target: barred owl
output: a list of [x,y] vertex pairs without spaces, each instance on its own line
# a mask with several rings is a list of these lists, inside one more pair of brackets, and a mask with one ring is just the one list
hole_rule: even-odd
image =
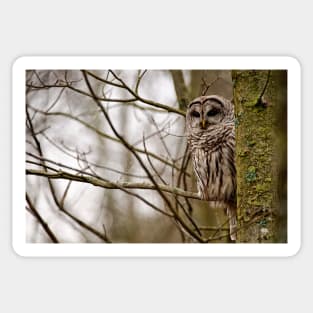
[[194,171],[196,175],[199,195],[203,200],[214,201],[214,206],[224,208],[229,219],[230,233],[231,240],[236,240],[237,219],[236,216],[236,171],[234,159],[235,141],[234,109],[232,102],[220,96],[214,95],[202,96],[195,99],[189,104],[186,116],[186,127],[188,143],[192,156]]

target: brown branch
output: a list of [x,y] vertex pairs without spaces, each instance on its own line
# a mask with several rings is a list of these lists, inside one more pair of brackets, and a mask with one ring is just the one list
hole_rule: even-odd
[[57,238],[50,228],[48,224],[46,223],[37,210],[30,199],[30,198],[26,192],[26,200],[30,211],[35,217],[39,223],[45,231],[53,243],[59,243],[58,239]]
[[[102,112],[105,118],[114,134],[122,143],[129,152],[135,157],[139,164],[146,173],[158,192],[159,194],[167,205],[172,213],[174,213],[174,211],[171,204],[169,200],[165,195],[159,188],[154,178],[150,172],[145,165],[142,159],[129,143],[117,130],[111,120],[107,112],[99,101],[94,97],[94,99],[95,102]],[[85,81],[89,90],[93,96],[95,96],[95,94],[87,75],[85,71],[82,71]],[[109,72],[117,78],[127,89],[127,87],[124,82],[117,77],[115,75],[112,71]],[[184,222],[180,221],[183,226],[185,226]],[[179,219],[177,216],[174,217]]]
[[138,72],[138,76],[135,88],[135,91],[138,95],[138,91],[140,83],[143,77],[147,72],[147,70],[145,70],[141,73],[140,69]]
[[165,185],[167,185],[166,181],[165,181],[161,175],[161,173],[159,173],[155,167],[148,154],[147,153],[147,149],[146,144],[145,137],[143,134],[143,141],[144,149],[146,153],[147,160],[150,166],[154,172],[156,176],[157,177],[159,178],[161,182]]
[[[199,236],[201,236],[201,233],[192,217],[191,216],[186,210],[175,194],[173,194],[175,201],[176,199],[176,204],[177,204],[175,212],[178,214],[178,209],[177,211],[178,206],[180,207],[185,215],[189,221],[195,228]],[[168,156],[172,161],[174,164],[173,158],[171,155],[169,150],[163,138],[160,133],[161,133],[157,124],[153,118],[151,116],[151,119],[154,125],[158,132],[159,138],[164,148],[168,155]],[[161,177],[161,181],[164,183],[165,183],[163,179]],[[174,176],[174,172],[173,171],[172,176]],[[144,140],[144,145],[145,145],[145,141]],[[146,147],[146,146],[143,147],[147,148]]]
[[[97,134],[102,137],[120,144],[123,144],[120,140],[104,133],[95,127],[87,123],[81,119],[70,114],[63,112],[46,112],[35,108],[29,105],[30,108],[44,115],[59,116],[71,119],[81,124],[87,128],[93,131]],[[163,158],[158,155],[148,151],[146,152],[142,149],[133,147],[133,148],[136,152],[146,154],[146,153],[153,158],[169,166],[174,168],[179,171],[180,169],[179,167]],[[186,173],[190,178],[190,173]]]
[[[200,229],[205,230],[215,230],[215,232],[211,237],[206,240],[206,242],[209,242],[219,240],[228,237],[233,233],[238,233],[243,230],[247,228],[251,225],[258,222],[260,220],[261,220],[271,214],[271,212],[270,211],[263,208],[258,210],[250,217],[251,218],[247,222],[240,227],[235,230],[234,232],[221,235],[217,236],[218,233],[224,231],[229,230],[229,228],[223,227],[230,222],[229,221],[228,218],[222,225],[215,227],[200,227]],[[263,213],[261,214],[259,216],[259,213]]]
[[[118,141],[132,153],[147,174],[149,178],[152,183],[152,189],[156,190],[164,201],[170,212],[172,212],[172,215],[167,213],[168,216],[172,218],[180,224],[182,228],[186,232],[191,236],[201,242],[203,242],[203,238],[193,233],[192,229],[179,217],[181,216],[176,215],[172,207],[172,204],[164,193],[169,191],[164,191],[160,189],[154,178],[146,167],[141,158],[138,154],[133,148],[133,146],[128,143],[121,134],[118,133],[105,109],[100,101],[105,101],[98,99],[93,90],[84,71],[82,71],[84,77],[91,96],[95,101],[98,106],[104,115]],[[48,168],[44,166],[44,171],[42,171],[43,176],[47,177],[49,180],[58,177],[52,175],[58,175],[60,171],[53,173],[48,172]],[[117,188],[129,193],[131,193],[125,189],[131,189],[129,188],[125,188],[122,186],[111,182],[111,188]],[[80,173],[75,175],[78,177],[83,177],[88,183],[90,179],[91,180],[98,179],[97,177],[88,177],[84,176]],[[62,211],[71,217],[70,213],[65,211],[62,201],[57,204],[61,211]],[[123,84],[123,87],[131,93],[130,89],[123,81],[116,78],[118,80]],[[71,181],[74,180],[70,173],[66,173],[66,178]],[[151,103],[144,102],[136,93],[136,99],[143,102],[151,105]],[[149,204],[155,207],[156,209],[164,214],[167,214],[161,210],[153,205]],[[68,88],[72,89],[75,88],[71,86],[66,82]],[[79,222],[79,224],[83,226],[88,229],[88,228]],[[148,204],[146,200],[141,198],[144,201]],[[40,152],[40,155],[43,159],[43,156]],[[72,219],[77,220],[74,216]],[[62,81],[63,89],[64,87],[63,83]],[[35,138],[34,134],[36,133],[32,132]],[[104,180],[104,182],[109,183]],[[51,174],[52,176],[47,175]],[[29,174],[30,172],[26,173]]]
[[[83,70],[82,72],[86,83],[88,88],[90,92],[93,96],[95,102],[102,112],[105,118],[114,134],[123,144],[127,150],[129,150],[136,159],[144,171],[145,171],[156,190],[173,215],[173,218],[178,221],[181,226],[188,234],[199,242],[204,242],[203,238],[193,231],[179,215],[177,215],[175,210],[172,205],[170,201],[164,193],[159,187],[155,179],[145,165],[143,161],[136,151],[133,148],[117,130],[111,120],[107,112],[99,101],[96,99],[94,91],[89,81],[87,73]],[[126,89],[130,91],[130,93],[134,94],[134,92],[120,79],[110,70],[110,73],[125,86]]]
[[225,227],[213,226],[199,226],[198,228],[203,231],[227,231],[227,232],[229,231],[229,227]]
[[81,220],[65,209],[64,208],[60,208],[60,211],[73,220],[79,225],[83,228],[87,230],[102,240],[107,243],[112,243],[110,239],[108,238],[107,238],[106,234],[103,234],[94,228],[90,226]]
[[[88,97],[93,98],[92,95],[85,91],[77,88],[67,83],[64,83],[60,84],[47,84],[39,86],[40,85],[27,84],[26,86],[31,89],[34,90],[46,89],[53,88],[63,88],[61,89],[67,88],[73,91]],[[123,103],[134,102],[138,100],[135,98],[125,99],[119,98],[121,99],[115,99],[102,97],[96,96],[97,100],[101,101],[110,102],[114,102]]]
[[[113,75],[115,79],[116,79],[121,83],[120,87],[125,89],[138,100],[144,103],[152,106],[158,108],[162,109],[169,112],[178,114],[185,117],[185,111],[178,109],[159,103],[142,97],[128,86],[124,81],[120,78],[111,70],[109,72]],[[89,72],[85,71],[85,72],[89,74]]]
[[[144,182],[140,183],[128,182],[113,182],[107,181],[93,177],[80,175],[76,175],[68,172],[56,170],[58,172],[47,172],[40,170],[30,169],[26,169],[26,175],[33,175],[46,177],[50,179],[64,179],[91,184],[95,186],[104,188],[109,189],[122,189],[120,188],[129,189],[140,189],[157,190],[154,184]],[[187,198],[200,199],[197,193],[187,191],[171,186],[158,184],[159,189],[164,192],[171,193],[175,195],[180,196]]]
[[[44,138],[49,141],[52,145],[65,154],[78,162],[81,161],[85,164],[88,165],[88,169],[91,169],[91,165],[92,166],[96,168],[102,169],[119,174],[123,176],[133,177],[138,178],[145,179],[148,177],[145,175],[138,175],[131,173],[126,172],[109,167],[98,164],[87,160],[86,155],[85,153],[77,153],[76,155],[72,154],[61,147],[54,142],[47,136],[43,134]],[[45,162],[54,164],[60,167],[71,169],[77,172],[82,172],[81,169],[75,169],[64,164],[59,163],[46,158],[41,158],[41,157],[28,152],[26,152],[27,155],[31,157],[36,159],[45,161]],[[26,160],[27,163],[31,163],[37,165],[42,165],[35,162],[31,162],[30,160]],[[56,169],[52,169],[53,171],[57,171]],[[87,172],[87,176],[91,174]],[[96,175],[91,175],[91,176],[95,176]]]
[[[188,146],[187,144],[185,151],[183,159],[181,166],[181,171],[179,172],[179,176],[177,180],[177,187],[180,187],[181,185],[181,177],[183,180],[184,189],[187,189],[187,182],[186,175],[185,175],[189,162],[191,158],[191,154],[188,148]],[[188,208],[189,215],[190,214],[192,214],[193,210],[192,204],[191,203],[187,197],[186,200],[185,198]]]
[[[58,199],[55,188],[54,187],[51,180],[48,177],[48,182],[50,191],[52,195],[54,201],[59,210],[72,219],[78,224],[92,233],[97,236],[105,242],[109,242],[105,235],[103,235],[95,229],[91,227],[81,220],[73,215],[64,208]],[[28,105],[26,105],[26,114],[27,120],[31,133],[36,145],[36,147],[42,160],[40,161],[44,171],[42,172],[48,174],[48,169],[51,169],[45,163],[41,145],[36,136],[32,122],[32,121],[29,115],[28,109]]]
[[[69,83],[57,83],[53,84],[35,85],[31,83],[27,83],[26,86],[28,88],[28,92],[29,91],[54,88],[61,88],[63,92],[64,88],[67,88],[82,95],[92,98],[93,98],[92,95],[85,91],[80,89],[73,86]],[[150,108],[141,106],[135,102],[139,100],[136,98],[131,98],[127,99],[119,98],[111,98],[95,96],[100,101],[117,103],[130,105],[140,110],[147,110],[156,112],[160,113],[167,112],[160,108],[160,109],[152,107]],[[49,107],[48,112],[50,109]]]
[[208,91],[213,84],[216,84],[214,83],[220,79],[220,78],[218,75],[213,81],[208,84],[205,81],[203,77],[202,78],[203,88],[205,88],[201,93],[202,96],[205,96]]
[[[42,157],[43,159],[43,153],[42,149],[41,144],[38,139],[35,132],[33,124],[28,111],[29,106],[26,103],[26,121],[30,130],[32,137],[35,143],[35,146],[41,158]],[[57,206],[59,207],[59,203],[57,197],[55,189],[51,181],[48,178],[48,184],[54,201]],[[46,172],[48,170],[44,161],[41,161],[43,167]]]
[[119,78],[116,75],[113,71],[109,72],[122,84],[117,84],[111,81],[101,78],[94,74],[89,71],[84,70],[84,72],[96,79],[107,84],[117,87],[125,89],[135,98],[125,99],[115,99],[100,97],[96,95],[92,95],[82,90],[72,86],[72,84],[65,82],[53,84],[49,84],[35,85],[29,82],[26,86],[30,89],[36,90],[37,89],[59,88],[63,88],[65,87],[70,89],[81,94],[89,97],[94,98],[100,101],[114,102],[129,103],[137,101],[137,100],[141,102],[149,105],[155,108],[161,109],[170,112],[178,114],[185,117],[185,111],[153,101],[142,97],[136,92],[129,87]]
[[[160,133],[160,131],[166,133],[167,135],[171,135],[166,132],[165,129],[172,126],[178,121],[179,117],[174,120],[175,121],[167,120],[163,123],[164,125],[159,127],[160,129],[149,134],[150,135],[145,136],[145,140],[147,143],[148,139],[150,139],[154,137]],[[133,143],[133,146],[135,146],[142,143],[142,139],[140,139]],[[175,136],[174,134],[173,136]],[[186,137],[185,135],[184,137]]]

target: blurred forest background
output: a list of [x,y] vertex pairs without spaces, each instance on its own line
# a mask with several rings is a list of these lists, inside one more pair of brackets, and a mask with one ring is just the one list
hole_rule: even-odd
[[[228,223],[223,210],[210,208],[207,202],[199,200],[185,137],[185,110],[189,101],[200,95],[219,94],[229,99],[233,98],[233,83],[241,75],[225,70],[28,70],[26,76],[26,241],[33,243],[47,242],[62,243],[144,243],[229,242]],[[279,108],[270,114],[279,118],[273,119],[270,133],[275,132],[275,136],[267,136],[263,141],[269,140],[271,145],[278,146],[282,157],[271,151],[270,168],[274,163],[277,170],[264,177],[257,172],[255,181],[244,181],[248,185],[242,187],[265,194],[270,193],[279,194],[265,209],[261,203],[249,203],[258,211],[262,206],[261,215],[253,214],[253,225],[257,225],[257,235],[250,238],[241,236],[243,242],[286,241],[286,165],[285,157],[286,153],[286,100],[284,97]],[[281,225],[278,237],[264,228],[277,216],[281,216]],[[280,181],[266,190],[260,180],[265,179],[267,186],[270,178],[279,172]],[[252,223],[243,208],[239,213],[242,223]],[[281,81],[280,90],[286,90],[286,81]],[[235,96],[239,106],[242,99]],[[253,150],[258,145],[253,144],[249,149]],[[260,85],[264,86],[264,73]],[[280,197],[279,204],[272,204]],[[279,137],[278,144],[272,140]],[[237,162],[246,156],[241,155]],[[244,116],[242,108],[240,115]]]

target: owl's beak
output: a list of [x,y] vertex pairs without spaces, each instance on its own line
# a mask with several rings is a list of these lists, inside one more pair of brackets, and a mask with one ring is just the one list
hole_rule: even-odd
[[202,119],[201,125],[204,130],[206,126],[206,120],[204,119]]

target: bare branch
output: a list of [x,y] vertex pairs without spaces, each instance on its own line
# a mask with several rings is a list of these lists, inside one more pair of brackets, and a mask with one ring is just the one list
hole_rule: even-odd
[[[195,239],[200,242],[204,242],[203,238],[193,231],[186,223],[176,212],[175,208],[173,207],[171,202],[166,196],[162,190],[160,189],[153,176],[147,168],[141,158],[138,154],[133,148],[125,139],[116,129],[111,120],[108,114],[99,101],[94,97],[94,101],[101,110],[105,118],[116,137],[122,142],[126,149],[130,151],[137,160],[139,164],[146,173],[158,193],[164,201],[167,206],[174,217],[188,234]],[[95,96],[95,94],[85,71],[83,70],[82,72],[86,83],[91,94]],[[124,85],[126,89],[128,88],[125,83],[121,80],[111,71],[109,72]]]
[[202,86],[203,90],[201,93],[202,96],[205,96],[208,91],[212,85],[213,86],[220,78],[218,75],[213,81],[208,84],[206,82],[203,77],[201,78],[202,82]]
[[[156,108],[181,115],[181,116],[185,116],[185,112],[182,110],[153,101],[142,97],[125,84],[124,81],[117,77],[115,73],[111,70],[110,72],[116,79],[123,84],[117,84],[107,80],[101,78],[89,71],[83,71],[86,73],[96,79],[103,82],[113,86],[125,89],[135,98],[123,99],[114,99],[101,97],[94,95],[95,99],[101,101],[112,102],[129,103],[137,101],[137,100],[141,102],[149,105]],[[93,95],[89,94],[89,93],[75,87],[71,83],[65,82],[59,82],[54,84],[47,84],[35,85],[32,83],[27,83],[26,86],[31,90],[41,89],[58,88],[68,88],[76,92],[89,97],[93,98]]]
[[[51,84],[46,84],[41,86],[30,83],[30,84],[25,85],[32,90],[46,89],[53,88],[63,88],[61,89],[67,88],[73,91],[88,97],[92,98],[92,95],[85,91],[77,88],[67,83]],[[96,96],[97,100],[101,101],[110,102],[127,103],[137,101],[137,99],[135,98],[123,99],[121,98],[117,99],[107,98]]]
[[[67,200],[78,191],[72,182],[80,182],[80,191],[82,184],[91,185],[104,189],[112,189],[119,190],[141,201],[154,210],[169,218],[175,225],[181,234],[183,242],[190,242],[189,237],[196,242],[204,243],[214,239],[202,235],[207,234],[204,229],[203,234],[190,213],[192,209],[189,199],[201,200],[196,193],[187,191],[187,179],[188,185],[192,182],[186,178],[192,176],[187,172],[189,156],[186,150],[183,157],[177,157],[181,152],[181,141],[177,140],[179,149],[173,149],[173,141],[168,141],[169,136],[184,137],[179,135],[173,135],[169,131],[173,122],[181,122],[181,116],[186,115],[183,110],[169,106],[141,97],[141,84],[144,80],[147,70],[138,70],[137,77],[133,83],[124,80],[123,72],[109,70],[99,77],[99,73],[83,70],[79,73],[71,73],[66,71],[64,77],[57,71],[55,81],[48,72],[40,73],[33,73],[33,82],[28,78],[27,86],[35,95],[35,90],[58,88],[48,92],[39,92],[36,103],[41,109],[30,106],[27,100],[26,106],[28,110],[27,123],[28,129],[26,133],[34,138],[28,141],[34,143],[37,153],[27,152],[27,165],[26,174],[46,178],[50,186],[50,191],[59,210],[78,224],[106,242],[112,242],[107,235],[106,223],[99,231],[75,216],[71,208],[64,208],[70,205]],[[144,111],[144,115],[136,109],[132,111],[138,115],[139,122],[142,123],[142,117],[150,116],[149,124],[154,125],[156,131],[138,142],[136,137],[129,142],[130,135],[125,132],[124,120],[115,120],[109,113],[110,108],[124,106],[124,104],[133,105]],[[79,130],[86,128],[94,133],[90,138],[97,139],[97,146],[92,146],[91,141],[68,144],[72,137],[67,140],[50,138],[46,136],[45,130],[35,131],[33,125],[38,129],[43,129],[42,121],[47,122],[50,127],[56,122],[67,130],[74,124],[64,124],[61,117],[81,124]],[[116,159],[114,169],[99,165],[94,159],[96,153],[102,149],[102,144],[111,144],[103,139],[122,145],[126,150],[129,162],[125,169],[142,175],[136,175],[119,171],[121,156]],[[56,147],[65,154],[75,158],[77,162],[73,167],[63,162],[61,157],[54,159],[52,149],[48,150],[51,159],[46,158],[40,147],[46,148],[45,144],[49,147]],[[87,100],[87,104],[97,104],[94,106],[84,105],[66,108],[56,112],[56,106],[66,88],[72,91],[65,94],[62,104],[72,104],[73,99]],[[116,182],[111,173],[98,170],[101,168],[121,174],[140,178],[139,181],[123,181],[123,176],[113,175],[120,178]],[[111,208],[115,200],[112,193],[101,191],[108,196],[105,206],[100,209],[106,209],[113,215],[117,213]],[[154,153],[147,150],[147,140],[158,135],[165,152],[157,148],[161,145],[148,145],[150,149],[155,148]],[[173,113],[179,115],[167,114],[165,119],[153,119],[147,110]],[[111,161],[106,156],[98,159],[105,165],[110,165]],[[55,189],[52,184],[54,179],[66,181],[65,185],[55,182]],[[71,78],[82,78],[83,83],[75,84],[79,81],[70,81]],[[110,127],[103,132],[99,125],[105,125]],[[134,190],[150,190],[156,193],[138,192]],[[98,117],[99,112],[105,119],[104,124]],[[156,195],[150,203],[147,195]],[[37,112],[52,118],[38,117]],[[110,223],[109,234],[114,226]],[[31,93],[29,101],[34,99]],[[125,99],[116,99],[125,95]],[[87,97],[91,98],[93,102],[88,101]],[[77,94],[74,99],[72,92]],[[64,132],[61,137],[68,134]],[[137,149],[136,144],[141,144]]]
[[138,91],[140,83],[143,77],[147,72],[147,70],[145,70],[141,73],[140,69],[138,72],[138,76],[135,88],[135,91],[138,95]]
[[31,213],[35,216],[40,225],[41,225],[53,243],[59,243],[59,242],[56,236],[52,231],[49,226],[44,220],[39,213],[33,204],[28,194],[26,192],[26,200]]
[[[63,112],[46,112],[35,108],[29,105],[29,107],[38,112],[45,115],[50,116],[60,116],[71,119],[77,122],[78,122],[89,129],[93,131],[100,136],[120,144],[123,144],[120,140],[112,136],[106,134],[101,131],[97,128],[87,123],[83,120],[70,114]],[[148,151],[146,152],[142,149],[132,147],[132,149],[139,153],[143,153],[143,154],[147,153],[153,158],[169,166],[174,168],[179,171],[180,169],[179,167],[165,159],[154,153]],[[191,176],[190,173],[187,173],[187,176]]]
[[[30,169],[26,169],[26,175],[34,175],[46,177],[52,179],[65,179],[80,182],[88,183],[98,187],[109,189],[143,189],[156,190],[155,185],[150,183],[144,182],[139,183],[129,182],[117,182],[117,183],[89,176],[77,175],[68,172],[56,170],[58,172],[47,172],[40,170]],[[165,192],[170,193],[187,198],[200,199],[197,193],[186,191],[179,188],[173,187],[166,185],[162,185],[158,184],[159,189]]]
[[120,78],[111,70],[110,71],[110,72],[121,84],[120,88],[121,87],[125,89],[138,100],[146,104],[148,104],[154,107],[159,108],[165,110],[169,112],[175,113],[180,115],[185,116],[185,111],[168,106],[139,96],[139,94],[134,91]]

